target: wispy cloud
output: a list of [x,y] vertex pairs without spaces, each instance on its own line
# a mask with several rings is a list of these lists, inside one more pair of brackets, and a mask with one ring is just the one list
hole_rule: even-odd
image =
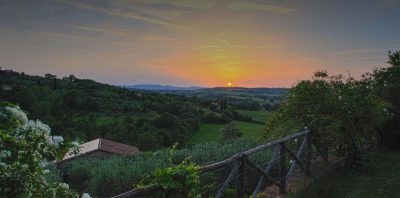
[[164,26],[176,28],[185,28],[184,26],[176,24],[170,21],[167,21],[154,18],[140,15],[135,13],[131,10],[130,11],[121,9],[109,8],[102,7],[90,4],[85,4],[68,0],[59,0],[59,1],[79,8],[89,10],[95,11],[106,14],[112,16],[122,17],[125,18],[141,21],[148,23]]
[[115,28],[111,29],[109,28],[99,27],[84,25],[70,25],[69,27],[80,30],[92,32],[97,32],[105,34],[109,34],[119,36],[130,36],[134,34],[135,33],[121,30],[116,30]]
[[132,45],[126,42],[122,42],[109,39],[103,39],[96,37],[89,37],[80,35],[64,33],[55,32],[35,31],[31,34],[48,37],[57,37],[61,39],[71,41],[69,40],[80,41],[86,41],[92,43],[92,44],[97,43],[104,43],[108,45],[122,46],[129,47]]
[[288,14],[292,13],[296,11],[296,9],[285,7],[278,6],[260,3],[248,2],[246,2],[237,1],[227,6],[227,9],[232,10],[256,10],[269,12],[281,14]]
[[242,45],[234,44],[231,42],[227,40],[223,39],[216,39],[216,44],[202,44],[201,43],[200,48],[220,49],[233,49],[231,48],[238,49],[262,49],[275,48],[285,46],[284,44],[278,43],[271,44],[267,45],[258,45],[254,46]]
[[175,44],[179,43],[176,39],[170,38],[162,35],[156,34],[146,34],[140,37],[140,38],[145,41],[149,41],[162,43],[165,44]]

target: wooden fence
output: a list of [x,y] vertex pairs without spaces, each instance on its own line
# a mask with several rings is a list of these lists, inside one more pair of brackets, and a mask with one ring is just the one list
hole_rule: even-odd
[[[225,181],[219,188],[215,196],[218,198],[222,196],[225,188],[236,178],[236,193],[238,198],[242,198],[245,197],[246,183],[246,170],[249,169],[258,171],[260,175],[257,186],[252,192],[254,198],[265,186],[265,182],[268,181],[279,187],[281,194],[285,194],[288,181],[291,177],[296,167],[299,166],[304,172],[306,176],[310,174],[312,137],[310,130],[306,130],[256,147],[255,147],[246,151],[238,153],[222,161],[212,164],[204,166],[200,168],[200,173],[203,173],[223,168],[233,164],[233,167],[230,172]],[[140,197],[151,194],[152,192],[160,190],[158,186],[146,186],[146,187],[134,189],[113,197],[114,198]],[[258,152],[272,148],[274,151],[272,156],[265,168],[262,167],[248,157]],[[287,145],[289,141],[296,141],[303,138],[303,140],[296,152],[290,149]],[[279,161],[279,173],[278,178],[274,178],[271,174],[274,162]],[[325,156],[318,147],[314,144],[325,160],[327,160]],[[289,167],[287,167],[289,157],[292,159]]]

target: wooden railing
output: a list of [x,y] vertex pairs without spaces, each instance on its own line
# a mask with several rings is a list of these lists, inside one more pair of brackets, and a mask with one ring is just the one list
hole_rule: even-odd
[[[307,130],[264,144],[263,144],[243,152],[238,153],[222,161],[212,164],[204,166],[200,168],[200,173],[203,173],[223,168],[233,164],[233,167],[230,172],[225,181],[219,188],[215,196],[218,198],[221,197],[226,187],[228,187],[232,180],[236,177],[236,193],[238,198],[242,198],[245,197],[246,183],[246,170],[248,169],[255,170],[261,174],[257,185],[252,194],[254,198],[265,186],[266,181],[278,186],[281,194],[285,194],[288,182],[297,166],[299,166],[306,176],[310,174],[311,156],[311,150],[312,138],[310,130],[306,129]],[[138,197],[148,195],[155,191],[162,190],[157,186],[146,186],[146,187],[134,189],[113,197],[115,198]],[[264,169],[248,157],[258,152],[273,147],[274,151],[270,160],[267,164]],[[296,141],[303,138],[303,140],[298,149],[297,152],[292,151],[287,144],[290,141]],[[274,178],[271,174],[275,161],[279,161],[279,173],[278,178]],[[292,158],[289,169],[287,168],[288,160],[288,156]],[[316,147],[319,152],[325,157],[318,147]]]

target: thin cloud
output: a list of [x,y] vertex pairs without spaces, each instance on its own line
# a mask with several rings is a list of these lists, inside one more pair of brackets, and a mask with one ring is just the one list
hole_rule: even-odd
[[258,3],[248,2],[235,2],[227,6],[226,9],[233,10],[256,10],[269,12],[281,14],[288,14],[292,13],[296,11],[296,9],[285,7],[271,5]]
[[186,27],[171,22],[157,19],[143,16],[131,12],[114,9],[110,9],[97,6],[93,5],[85,4],[74,2],[67,0],[58,0],[61,2],[80,8],[99,12],[104,13],[111,16],[115,16],[142,21],[148,23],[153,24],[170,27],[183,29]]
[[140,37],[140,38],[145,41],[160,42],[166,44],[176,44],[179,42],[175,39],[167,37],[157,34],[146,34]]
[[35,31],[31,33],[33,34],[47,37],[58,37],[62,39],[68,39],[77,40],[86,41],[94,43],[99,43],[99,42],[103,43],[112,44],[118,46],[132,46],[128,43],[124,42],[120,42],[111,40],[99,39],[100,38],[82,36],[71,34],[62,33],[54,32],[36,31]]
[[80,30],[93,32],[97,32],[105,34],[110,34],[118,36],[130,36],[134,33],[130,32],[118,30],[116,30],[105,28],[98,27],[83,25],[70,25],[69,27]]
[[238,49],[262,49],[275,48],[284,46],[284,44],[272,44],[268,45],[252,46],[246,46],[234,44],[227,40],[221,39],[217,39],[218,43],[219,44],[204,44],[200,45],[200,48],[204,48],[219,49],[235,48]]

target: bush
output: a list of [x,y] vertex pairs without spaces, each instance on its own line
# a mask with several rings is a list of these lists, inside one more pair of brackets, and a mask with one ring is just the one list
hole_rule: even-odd
[[326,71],[317,71],[312,80],[305,80],[300,82],[290,90],[286,102],[282,103],[280,108],[277,113],[268,120],[265,137],[287,135],[284,131],[294,132],[302,126],[306,126],[313,130],[313,136],[315,141],[321,145],[328,146],[338,153],[355,157],[350,159],[357,159],[356,156],[371,147],[376,146],[379,139],[379,132],[383,124],[389,117],[387,110],[390,107],[389,104],[373,93],[371,86],[372,82],[370,79],[366,78],[359,80],[352,78],[345,79],[342,75],[333,76],[329,76]]
[[375,69],[373,73],[366,76],[371,79],[373,83],[373,89],[377,95],[381,97],[385,100],[392,104],[392,108],[386,110],[392,115],[390,119],[386,122],[382,131],[381,136],[383,143],[392,145],[396,146],[399,144],[400,140],[400,90],[400,51],[398,51],[393,53],[389,52],[389,59],[388,63],[390,66],[386,68],[381,68]]
[[145,178],[140,182],[140,186],[157,186],[162,188],[162,190],[155,193],[154,197],[160,198],[163,197],[184,197],[182,198],[191,197],[200,197],[201,189],[200,182],[199,167],[193,163],[187,164],[183,162],[180,164],[163,169],[158,169],[151,175]]
[[76,193],[69,190],[69,186],[64,183],[60,183],[58,178],[54,175],[54,171],[50,176],[49,165],[49,161],[62,158],[70,149],[73,145],[67,142],[63,142],[63,138],[59,136],[50,136],[50,128],[45,124],[39,121],[28,121],[27,115],[17,106],[13,106],[10,104],[2,103],[0,106],[0,196],[2,197],[77,197]]

